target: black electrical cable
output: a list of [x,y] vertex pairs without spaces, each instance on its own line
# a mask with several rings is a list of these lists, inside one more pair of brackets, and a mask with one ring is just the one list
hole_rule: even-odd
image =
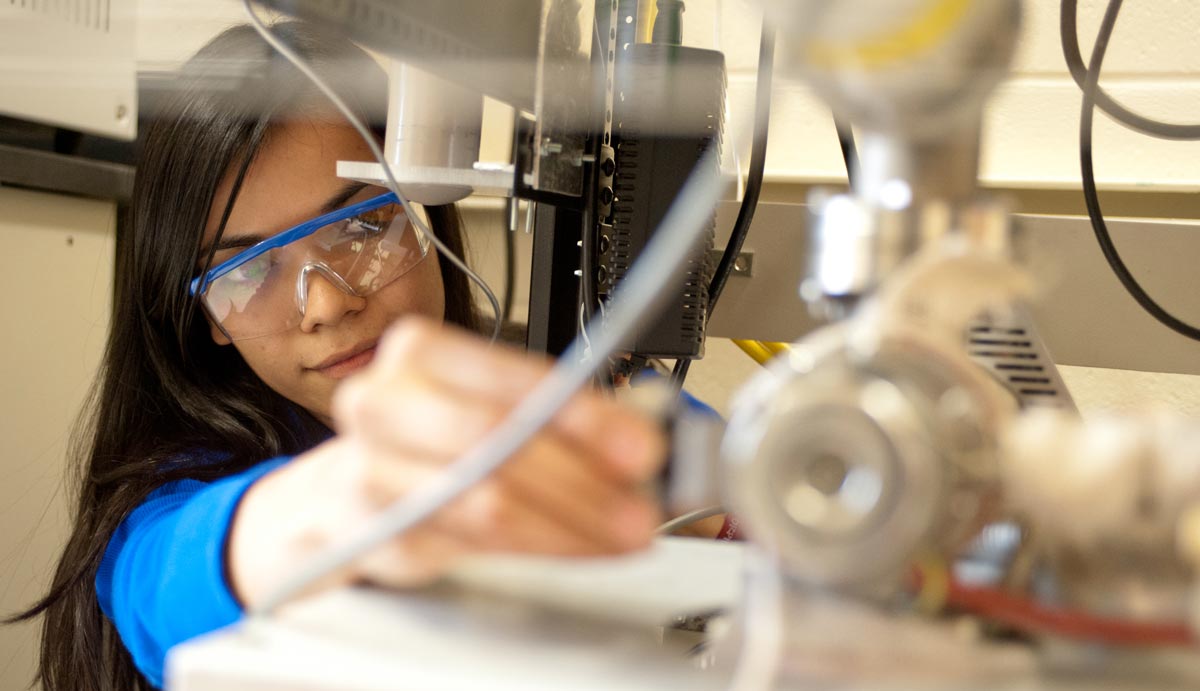
[[1193,340],[1200,340],[1200,329],[1184,322],[1168,312],[1153,299],[1140,285],[1122,260],[1112,240],[1103,216],[1096,187],[1092,155],[1093,125],[1101,66],[1122,4],[1122,0],[1110,0],[1097,36],[1083,85],[1083,98],[1080,129],[1080,151],[1083,191],[1088,212],[1097,240],[1108,263],[1129,294],[1149,313],[1165,326]]
[[[1200,124],[1175,124],[1156,121],[1129,110],[1097,86],[1095,90],[1095,105],[1111,117],[1126,126],[1152,136],[1163,139],[1188,140],[1200,139]],[[1077,0],[1062,0],[1060,17],[1060,30],[1063,53],[1069,70],[1075,82],[1083,89],[1090,70],[1084,63],[1079,44],[1077,25]]]
[[682,389],[683,384],[690,369],[691,359],[680,359],[676,361],[671,373],[670,381],[676,391]]
[[685,10],[685,3],[681,0],[656,0],[657,15],[652,27],[652,42],[656,44],[682,45],[682,16]]
[[730,237],[709,287],[707,312],[710,317],[732,271],[752,222],[763,186],[770,116],[774,45],[774,30],[765,25],[762,32],[756,90],[756,100],[752,147],[745,193]]
[[[599,183],[599,162],[603,143],[599,136],[592,136],[586,143],[592,162],[585,164],[585,197],[580,216],[580,279],[578,297],[579,333],[584,333],[586,322],[590,322],[598,304],[597,291],[597,253],[600,229],[598,223],[600,202],[597,188]],[[601,85],[603,89],[611,88],[611,84],[607,83],[605,62],[600,56],[607,55],[607,50],[601,40],[600,25],[596,23],[593,34],[595,41],[592,65],[594,84]],[[597,372],[592,379],[598,387],[611,387],[611,373],[603,374]],[[595,133],[603,130],[602,121],[593,122]],[[604,107],[596,109],[596,118],[602,118]]]
[[[507,228],[503,231],[505,235],[505,283],[504,298],[501,315],[502,321],[506,323],[510,321],[513,308],[516,272],[515,241],[516,229]],[[511,204],[518,204],[517,200],[513,197]],[[531,208],[526,213],[533,212]]]
[[849,185],[853,188],[859,168],[859,163],[853,131],[848,123],[835,115],[834,120],[835,127],[848,177]]
[[[760,42],[760,50],[756,84],[756,98],[753,133],[753,140],[746,187],[741,206],[720,261],[715,271],[708,290],[707,316],[711,318],[717,302],[727,282],[748,233],[759,199],[763,183],[770,117],[774,51],[774,29],[764,22]],[[676,362],[671,379],[676,388],[681,388],[690,368],[691,359],[681,359]]]
[[[581,214],[580,251],[580,275],[579,306],[585,320],[590,320],[597,306],[597,285],[596,252],[599,234],[598,217],[599,198],[597,189],[599,178],[598,164],[602,148],[601,140],[598,135],[588,139],[587,147],[593,162],[584,164],[586,168],[585,183],[586,190],[584,203]],[[608,52],[601,39],[600,25],[596,23],[593,34],[595,42],[592,64],[594,84],[601,85],[601,89],[611,88],[611,84],[606,86],[606,67],[602,57]],[[594,124],[593,132],[601,132],[604,124],[598,120]],[[597,110],[595,117],[601,119],[604,108],[602,104]],[[601,91],[600,104],[605,100]]]

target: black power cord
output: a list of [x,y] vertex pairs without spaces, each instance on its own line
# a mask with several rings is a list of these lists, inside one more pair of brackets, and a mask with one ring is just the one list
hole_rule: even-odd
[[[1157,138],[1179,140],[1193,140],[1200,139],[1200,124],[1173,124],[1153,120],[1132,111],[1113,99],[1104,91],[1097,86],[1094,90],[1095,105],[1115,120],[1130,128]],[[1061,5],[1060,26],[1062,49],[1070,73],[1077,84],[1083,89],[1091,68],[1085,66],[1079,45],[1077,25],[1077,0],[1063,0]],[[1111,37],[1111,26],[1108,32]],[[1096,52],[1093,48],[1093,59]]]
[[[707,316],[711,318],[718,299],[723,291],[747,236],[761,193],[764,175],[770,114],[774,51],[774,29],[764,22],[760,42],[760,50],[756,84],[756,100],[752,147],[745,193],[734,225],[710,284],[708,293]],[[670,379],[677,389],[681,388],[690,368],[691,359],[677,360]]]
[[[507,324],[511,319],[515,289],[516,265],[515,236],[517,229],[507,228],[503,231],[505,235],[505,278],[504,283],[505,287],[502,311],[502,321]],[[519,204],[516,198],[511,198],[511,203],[515,205]],[[531,204],[526,213],[532,213]]]
[[652,28],[652,42],[660,44],[682,45],[682,16],[685,10],[685,3],[681,0],[656,0],[657,15]]
[[859,168],[859,163],[853,131],[848,123],[835,115],[834,123],[847,173],[849,186],[853,188]]
[[[1083,191],[1088,212],[1094,232],[1105,258],[1124,287],[1140,306],[1164,325],[1182,335],[1194,340],[1200,340],[1200,328],[1186,323],[1169,313],[1146,292],[1131,273],[1121,258],[1113,242],[1103,216],[1096,187],[1092,154],[1094,114],[1100,92],[1098,83],[1102,64],[1123,0],[1110,0],[1101,24],[1082,86],[1083,94],[1080,129],[1080,153]],[[1063,15],[1067,14],[1068,5],[1074,6],[1074,0],[1063,0]]]

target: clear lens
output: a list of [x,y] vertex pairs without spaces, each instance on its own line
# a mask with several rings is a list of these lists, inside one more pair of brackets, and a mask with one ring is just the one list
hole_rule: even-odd
[[[331,223],[288,245],[268,251],[239,265],[210,283],[203,296],[204,307],[232,339],[239,340],[281,332],[298,325],[302,318],[302,306],[297,304],[297,282],[304,266],[313,263],[324,264],[340,276],[358,296],[365,297],[385,287],[415,267],[426,256],[428,242],[412,224],[399,204],[389,204],[349,218]],[[311,271],[305,280],[328,280]]]

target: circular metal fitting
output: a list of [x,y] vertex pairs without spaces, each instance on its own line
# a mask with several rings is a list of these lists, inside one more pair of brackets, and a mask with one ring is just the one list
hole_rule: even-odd
[[[912,560],[925,549],[946,550],[963,543],[982,523],[995,483],[995,456],[983,408],[954,376],[960,364],[947,362],[934,351],[902,348],[882,350],[866,360],[857,360],[842,349],[815,358],[801,352],[772,369],[775,381],[742,399],[732,418],[722,451],[730,471],[731,503],[752,537],[778,554],[788,573],[806,583],[845,589],[871,589],[903,579]],[[804,371],[793,366],[809,357]]]

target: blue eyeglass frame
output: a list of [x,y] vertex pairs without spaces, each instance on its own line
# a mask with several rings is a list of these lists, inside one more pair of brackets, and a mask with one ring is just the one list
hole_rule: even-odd
[[[399,199],[394,193],[388,192],[378,196],[322,215],[304,222],[277,235],[262,241],[239,253],[192,280],[190,284],[190,294],[194,296],[202,292],[213,282],[243,264],[254,259],[271,250],[279,248],[311,235],[322,227],[389,204],[400,204]],[[411,232],[418,232],[414,226]]]

